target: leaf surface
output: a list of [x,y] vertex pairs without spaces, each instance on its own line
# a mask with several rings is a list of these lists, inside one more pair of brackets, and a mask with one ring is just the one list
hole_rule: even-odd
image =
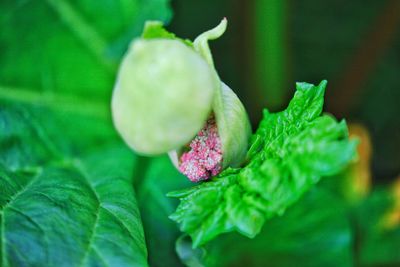
[[[332,193],[318,185],[314,188],[300,200],[286,211],[284,216],[275,217],[266,222],[261,232],[253,240],[234,233],[221,236],[210,242],[202,248],[192,249],[190,240],[181,238],[177,242],[177,250],[182,252],[179,256],[188,262],[187,266],[193,266],[222,267],[226,266],[233,267],[245,266],[252,267],[258,266],[281,267],[288,267],[300,265],[306,267],[335,266],[353,266],[353,241],[351,226],[346,215],[346,206]],[[328,207],[325,203],[330,203]]]
[[110,1],[106,0],[94,1],[51,0],[41,1],[19,1],[5,0],[0,3],[0,60],[2,68],[0,70],[0,97],[26,102],[33,102],[51,106],[60,109],[77,112],[88,112],[97,116],[109,117],[108,111],[109,101],[119,61],[132,39],[140,35],[146,20],[160,20],[166,22],[170,19],[171,13],[168,0],[126,0]]
[[134,192],[132,174],[136,158],[121,142],[113,129],[110,118],[109,103],[118,63],[132,38],[139,36],[146,20],[168,21],[171,16],[168,0],[74,1],[70,0],[22,1],[4,0],[0,4],[0,99],[0,266],[147,266],[147,254],[142,224]]
[[258,234],[267,219],[283,214],[287,208],[295,202],[324,176],[332,175],[340,172],[355,155],[356,142],[348,140],[347,126],[344,121],[338,122],[332,117],[328,115],[321,115],[326,81],[317,86],[305,83],[298,83],[296,92],[287,109],[281,112],[273,114],[266,111],[258,129],[252,138],[252,142],[248,155],[248,163],[242,169],[227,169],[211,181],[200,184],[192,188],[170,193],[170,196],[178,197],[181,201],[176,211],[170,217],[180,224],[180,229],[192,237],[194,247],[204,244],[222,233],[236,231],[248,237],[253,238]]
[[[33,117],[15,127],[14,121],[30,111],[26,109],[16,108],[11,104],[2,103],[2,107],[7,111],[7,117],[2,113],[0,117],[1,126],[0,145],[2,158],[0,162],[0,174],[1,258],[2,266],[147,266],[147,256],[140,216],[137,206],[130,173],[134,160],[133,155],[120,144],[111,142],[97,150],[73,157],[67,157],[58,150],[58,145],[49,140],[44,128]],[[29,148],[23,152],[20,147]]]

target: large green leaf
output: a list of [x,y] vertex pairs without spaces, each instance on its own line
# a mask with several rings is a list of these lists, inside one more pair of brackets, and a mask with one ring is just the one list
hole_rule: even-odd
[[106,0],[94,1],[53,0],[37,1],[5,0],[0,2],[0,59],[1,66],[0,73],[0,96],[26,101],[33,101],[77,112],[83,110],[97,115],[108,116],[108,106],[109,98],[114,81],[118,63],[130,40],[141,33],[145,21],[151,19],[166,21],[170,18],[169,0],[126,0],[110,1]]
[[117,138],[110,121],[109,103],[118,63],[132,38],[139,35],[146,20],[169,20],[171,13],[168,0],[144,0],[91,1],[55,0],[39,1],[5,0],[0,2],[0,151],[0,211],[1,221],[0,266],[147,266],[147,254],[142,225],[133,188],[132,173],[136,159]]
[[[42,126],[28,109],[1,102],[2,110],[0,114],[0,176],[1,258],[2,266],[147,266],[147,255],[142,226],[130,174],[134,160],[133,155],[119,143],[111,141],[96,149],[73,157],[63,154],[61,143],[54,143],[47,134],[46,127],[62,128],[62,124],[57,125],[53,120],[51,125]],[[64,145],[71,141],[65,140]]]

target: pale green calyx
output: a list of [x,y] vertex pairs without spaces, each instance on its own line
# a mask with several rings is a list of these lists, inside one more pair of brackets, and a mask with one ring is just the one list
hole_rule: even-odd
[[193,43],[187,40],[180,39],[165,30],[160,22],[147,22],[142,38],[133,41],[129,50],[125,56],[121,65],[113,95],[112,104],[113,121],[118,131],[126,142],[133,150],[146,155],[153,155],[168,152],[173,162],[179,167],[181,154],[211,116],[215,117],[222,148],[223,158],[222,167],[237,166],[243,161],[248,148],[248,143],[251,132],[249,121],[245,110],[241,102],[231,89],[221,81],[214,67],[211,53],[207,41],[220,37],[226,29],[227,22],[225,18],[217,27],[200,35]]
[[126,143],[136,152],[147,155],[154,155],[167,152],[181,146],[190,141],[193,137],[202,127],[210,112],[216,85],[212,71],[204,60],[193,50],[178,40],[160,39],[138,39],[133,42],[121,65],[112,100],[112,109],[114,124]]

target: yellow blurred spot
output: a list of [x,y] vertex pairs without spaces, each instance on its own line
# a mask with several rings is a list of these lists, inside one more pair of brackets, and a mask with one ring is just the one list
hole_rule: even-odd
[[400,208],[400,175],[399,175],[394,183],[393,188],[392,190],[394,199],[395,199],[396,207]]
[[349,138],[357,138],[360,142],[357,148],[358,156],[357,160],[348,166],[347,177],[345,183],[345,193],[347,198],[351,201],[357,201],[365,197],[370,191],[371,177],[370,165],[372,152],[372,145],[370,136],[367,129],[361,124],[351,123],[349,126]]
[[400,174],[392,186],[391,195],[393,198],[393,206],[385,214],[382,219],[381,224],[383,229],[386,230],[391,230],[395,228],[400,226]]

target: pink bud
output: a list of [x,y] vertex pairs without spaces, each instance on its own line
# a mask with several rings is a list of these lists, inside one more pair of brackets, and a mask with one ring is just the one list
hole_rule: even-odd
[[191,181],[196,182],[209,179],[211,176],[215,176],[221,171],[223,158],[221,148],[221,141],[218,133],[218,129],[214,118],[212,115],[208,120],[205,126],[199,132],[189,145],[190,149],[188,152],[184,152],[180,158],[179,170],[191,180]]

